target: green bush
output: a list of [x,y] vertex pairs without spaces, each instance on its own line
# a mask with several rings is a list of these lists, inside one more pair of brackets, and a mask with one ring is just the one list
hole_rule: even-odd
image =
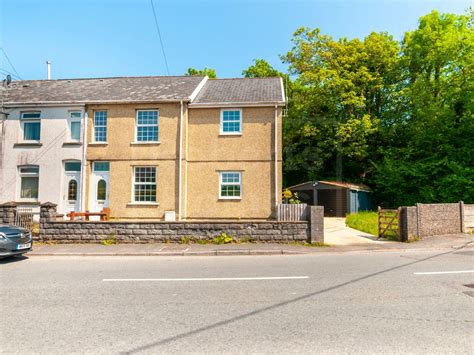
[[233,242],[233,237],[229,235],[224,232],[217,236],[212,239],[212,243],[217,244],[228,244]]

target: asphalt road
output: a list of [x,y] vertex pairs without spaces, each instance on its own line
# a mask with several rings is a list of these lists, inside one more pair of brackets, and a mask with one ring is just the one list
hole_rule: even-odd
[[423,273],[474,270],[474,248],[447,252],[402,252],[301,256],[147,257],[49,257],[32,256],[28,259],[0,261],[0,348],[3,353],[61,353],[309,353],[474,353],[474,289],[463,285],[474,284],[474,273],[418,274]]

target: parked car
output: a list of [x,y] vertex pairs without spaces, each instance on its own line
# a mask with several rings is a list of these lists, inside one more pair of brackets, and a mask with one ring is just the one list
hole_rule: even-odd
[[19,227],[7,225],[0,225],[0,258],[11,256],[18,255],[26,253],[32,249],[32,239],[31,232],[25,229]]

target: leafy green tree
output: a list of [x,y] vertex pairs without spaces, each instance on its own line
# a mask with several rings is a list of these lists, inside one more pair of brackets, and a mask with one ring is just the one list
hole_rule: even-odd
[[419,202],[453,202],[457,201],[474,202],[474,36],[472,24],[472,14],[459,16],[450,14],[442,14],[434,11],[420,19],[418,29],[407,33],[402,41],[401,60],[404,70],[404,83],[403,92],[407,105],[402,120],[392,132],[391,143],[384,151],[383,160],[374,163],[375,169],[372,182],[375,187],[379,200],[394,206]]
[[287,149],[287,158],[291,160],[286,163],[288,182],[293,183],[303,179],[326,178],[335,178],[355,180],[363,180],[371,168],[370,159],[378,151],[373,143],[379,140],[380,126],[391,122],[396,109],[393,105],[391,97],[395,95],[399,78],[397,74],[399,70],[398,61],[399,45],[392,37],[385,33],[372,33],[362,41],[358,39],[349,40],[345,38],[336,40],[329,36],[321,34],[319,29],[300,28],[295,33],[293,39],[293,48],[281,58],[289,65],[290,73],[295,76],[301,102],[298,114],[294,117],[292,142]]
[[215,69],[205,67],[205,68],[200,70],[190,67],[184,75],[187,76],[206,76],[206,75],[210,78],[217,78],[217,75]]

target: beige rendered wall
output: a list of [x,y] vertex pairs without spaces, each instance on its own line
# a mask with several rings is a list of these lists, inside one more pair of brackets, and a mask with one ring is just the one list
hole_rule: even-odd
[[[187,161],[188,176],[186,182],[187,186],[186,219],[268,219],[273,217],[275,198],[274,124],[275,120],[275,107],[247,108],[243,107],[242,112],[242,135],[229,136],[220,134],[220,108],[189,108],[189,135]],[[219,200],[219,171],[242,171],[242,198],[238,200]],[[280,203],[281,179],[282,181],[281,109],[278,107],[278,165],[277,169],[278,177],[277,198]]]
[[[87,181],[87,201],[86,206],[90,206],[89,195],[91,165],[93,161],[101,160],[110,162],[109,205],[112,218],[143,219],[164,219],[164,211],[178,211],[178,190],[177,186],[178,176],[179,113],[180,109],[180,103],[172,104],[154,104],[90,105],[87,111],[89,116],[87,158],[88,162]],[[157,204],[134,204],[132,200],[133,184],[132,177],[134,166],[157,166]],[[135,129],[136,111],[142,109],[159,109],[159,143],[135,144]],[[107,144],[94,144],[92,140],[94,111],[107,110]]]

